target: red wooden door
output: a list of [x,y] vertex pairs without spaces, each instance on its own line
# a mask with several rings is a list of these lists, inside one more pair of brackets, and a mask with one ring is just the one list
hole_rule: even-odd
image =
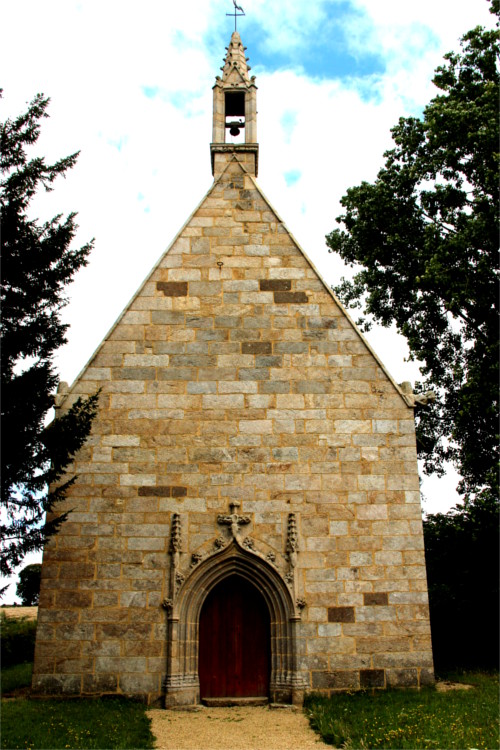
[[218,584],[208,595],[201,611],[199,631],[199,671],[201,698],[218,697],[259,697],[268,696],[270,667],[270,620],[268,608],[260,592],[243,578],[233,575]]

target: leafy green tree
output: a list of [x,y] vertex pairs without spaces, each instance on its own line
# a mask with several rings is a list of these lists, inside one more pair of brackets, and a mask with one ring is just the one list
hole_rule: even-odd
[[[461,53],[448,53],[432,80],[440,92],[426,107],[421,118],[401,118],[392,131],[395,148],[385,153],[385,164],[374,183],[350,188],[341,201],[346,212],[336,220],[345,227],[334,231],[326,238],[330,251],[336,251],[356,272],[351,280],[343,279],[335,291],[345,304],[367,310],[360,322],[366,329],[373,320],[387,327],[393,324],[407,339],[411,358],[421,362],[422,379],[416,390],[434,389],[438,397],[435,404],[416,414],[418,447],[426,472],[442,472],[446,461],[453,461],[462,477],[458,490],[470,500],[485,492],[492,499],[498,497],[498,340],[499,322],[498,299],[499,152],[499,74],[498,70],[499,32],[478,27],[463,36]],[[498,0],[494,0],[490,11],[498,13]]]
[[64,494],[75,478],[59,482],[74,453],[82,446],[89,432],[97,404],[97,395],[79,401],[59,418],[46,425],[47,419],[54,402],[58,379],[53,363],[54,351],[66,341],[65,334],[68,326],[61,322],[60,311],[67,302],[63,290],[78,269],[86,265],[92,242],[77,250],[69,248],[77,229],[74,213],[63,219],[61,215],[42,223],[29,217],[30,203],[39,187],[50,191],[55,180],[74,166],[78,153],[49,165],[41,157],[27,158],[26,149],[36,143],[49,100],[38,94],[30,104],[26,113],[0,124],[0,196],[2,255],[1,301],[2,309],[1,332],[2,442],[1,460],[2,476],[0,526],[0,574],[9,576],[28,552],[41,549],[47,537],[57,530],[65,516],[45,522],[45,515]]
[[40,588],[41,572],[42,567],[41,564],[31,564],[24,567],[19,573],[19,580],[16,587],[16,595],[20,597],[23,606],[33,606],[38,604]]

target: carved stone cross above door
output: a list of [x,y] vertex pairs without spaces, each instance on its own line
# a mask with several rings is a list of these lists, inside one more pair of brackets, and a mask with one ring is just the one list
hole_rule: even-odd
[[233,537],[236,541],[240,541],[240,526],[249,524],[251,520],[249,516],[242,516],[238,515],[237,511],[240,506],[240,502],[233,501],[229,507],[230,511],[231,511],[229,515],[218,515],[217,522],[220,524],[229,526]]

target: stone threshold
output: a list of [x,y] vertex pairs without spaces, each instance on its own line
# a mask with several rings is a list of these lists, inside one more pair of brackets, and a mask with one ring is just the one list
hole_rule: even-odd
[[209,698],[203,698],[202,703],[208,707],[229,707],[238,706],[242,707],[255,706],[264,706],[268,705],[269,701],[267,697],[257,697],[231,697]]

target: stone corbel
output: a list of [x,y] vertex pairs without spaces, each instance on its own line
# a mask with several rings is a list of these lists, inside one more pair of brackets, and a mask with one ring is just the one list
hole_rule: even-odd
[[435,391],[431,390],[421,393],[414,393],[410,382],[406,381],[398,385],[399,387],[409,405],[415,408],[425,406],[436,401],[436,395]]

